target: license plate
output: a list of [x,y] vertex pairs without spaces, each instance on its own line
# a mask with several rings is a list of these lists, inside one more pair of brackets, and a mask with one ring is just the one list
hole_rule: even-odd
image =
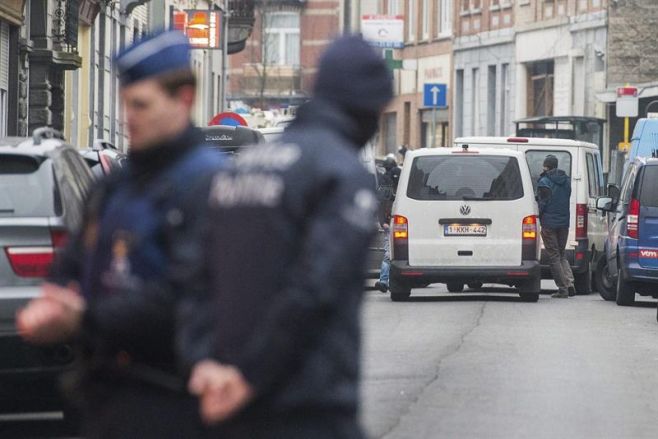
[[480,225],[476,224],[470,225],[453,224],[451,225],[444,225],[444,236],[487,236],[487,225]]

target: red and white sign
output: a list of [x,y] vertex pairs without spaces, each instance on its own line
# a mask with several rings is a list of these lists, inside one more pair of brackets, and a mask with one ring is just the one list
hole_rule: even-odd
[[643,249],[645,250],[640,250],[640,258],[647,259],[658,259],[658,250],[649,250]]
[[398,16],[372,15],[363,15],[361,22],[361,31],[364,39],[374,46],[385,48],[404,48],[404,17],[400,15]]
[[616,111],[616,117],[638,117],[639,107],[638,89],[635,87],[628,86],[617,88]]
[[172,13],[172,28],[181,31],[189,38],[190,44],[193,48],[210,49],[222,49],[221,42],[221,25],[222,17],[220,11],[202,10],[174,10]]

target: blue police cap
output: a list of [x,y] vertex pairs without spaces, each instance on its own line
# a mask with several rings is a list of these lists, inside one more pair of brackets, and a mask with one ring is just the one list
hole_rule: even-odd
[[187,37],[179,31],[166,31],[145,38],[122,50],[116,57],[116,61],[119,72],[121,84],[126,85],[151,77],[168,72],[179,70],[191,69],[190,60],[190,52],[191,48]]

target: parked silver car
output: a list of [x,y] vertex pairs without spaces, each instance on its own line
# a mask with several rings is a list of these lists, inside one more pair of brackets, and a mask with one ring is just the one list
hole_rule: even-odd
[[0,412],[49,411],[63,409],[63,404],[55,387],[55,377],[74,359],[70,347],[62,345],[44,347],[25,344],[15,331],[14,316],[17,310],[38,293],[39,285],[47,274],[56,253],[65,243],[68,235],[80,226],[84,200],[93,182],[91,171],[77,150],[65,143],[59,133],[49,128],[36,129],[32,138],[0,138],[0,375]]

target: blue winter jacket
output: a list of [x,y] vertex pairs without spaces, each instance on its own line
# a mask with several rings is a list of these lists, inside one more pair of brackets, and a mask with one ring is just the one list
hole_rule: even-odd
[[539,216],[542,227],[551,228],[568,228],[570,220],[570,209],[571,179],[563,170],[557,169],[552,169],[541,174],[538,184],[538,194]]

